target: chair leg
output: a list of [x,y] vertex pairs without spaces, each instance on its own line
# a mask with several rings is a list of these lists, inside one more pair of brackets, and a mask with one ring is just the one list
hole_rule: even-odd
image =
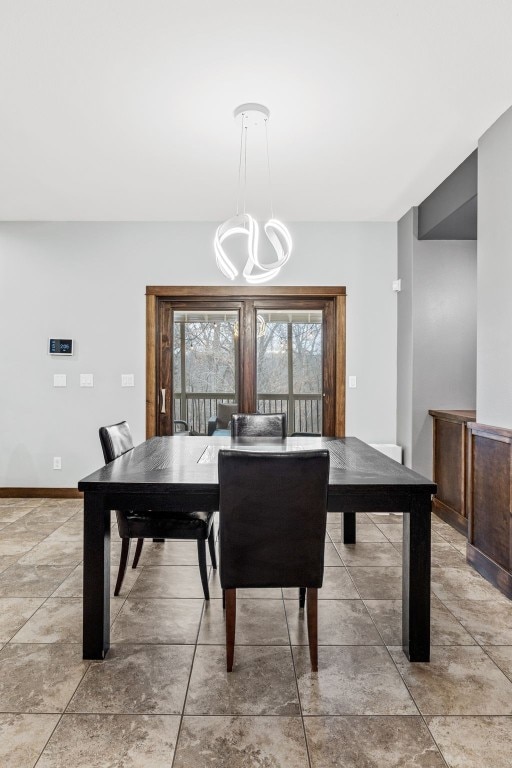
[[203,588],[204,596],[205,600],[209,601],[209,595],[208,580],[206,560],[206,543],[204,539],[198,539],[197,542],[198,555],[200,575]]
[[301,587],[300,589],[299,587],[299,608],[304,608],[305,606],[306,592],[306,588]]
[[318,672],[318,588],[307,588],[307,618],[309,647],[312,672]]
[[118,596],[121,588],[126,570],[128,560],[130,544],[130,538],[122,538],[122,545],[120,561],[117,579],[114,594],[116,596]]
[[235,639],[236,616],[236,589],[225,589],[226,607],[226,667],[228,672],[231,672],[233,668]]
[[140,538],[137,541],[136,549],[132,564],[132,568],[134,569],[137,567],[143,547],[144,539]]
[[208,543],[212,567],[215,571],[217,568],[217,564],[215,548],[215,536],[214,527],[212,524],[208,538]]

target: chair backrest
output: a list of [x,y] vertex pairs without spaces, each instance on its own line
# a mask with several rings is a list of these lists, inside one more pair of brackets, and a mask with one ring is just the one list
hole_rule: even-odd
[[263,414],[253,413],[249,414],[239,413],[233,415],[231,421],[231,437],[275,437],[286,438],[286,413],[275,413]]
[[229,424],[232,418],[233,414],[237,412],[238,408],[237,403],[221,403],[223,402],[217,404],[217,414],[216,427],[219,429],[229,429]]
[[134,447],[131,432],[128,424],[125,420],[121,422],[113,425],[102,427],[99,430],[99,435],[105,462],[107,464],[122,455],[126,453]]
[[220,494],[219,518],[220,522],[220,578],[223,589],[246,587],[321,587],[323,578],[329,462],[328,450],[271,453],[220,449],[218,462]]

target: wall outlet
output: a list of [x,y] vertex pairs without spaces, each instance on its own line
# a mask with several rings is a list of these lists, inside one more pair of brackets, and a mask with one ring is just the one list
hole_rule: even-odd
[[357,386],[357,377],[353,375],[349,376],[348,384],[349,388],[356,388]]
[[401,290],[401,279],[397,279],[392,281],[392,290],[395,292],[400,292]]
[[62,457],[53,457],[53,469],[56,470],[60,470],[62,469],[61,458]]
[[134,374],[121,374],[121,386],[124,387],[134,387]]
[[84,373],[80,374],[80,387],[93,387],[94,385],[94,379],[93,374],[82,374]]
[[56,387],[66,387],[67,385],[67,379],[66,374],[54,374],[53,377],[53,386]]

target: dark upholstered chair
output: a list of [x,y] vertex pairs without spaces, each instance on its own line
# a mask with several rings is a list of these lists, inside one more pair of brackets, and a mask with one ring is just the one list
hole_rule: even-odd
[[270,453],[232,450],[219,450],[220,519],[220,579],[226,602],[226,650],[227,670],[231,671],[233,666],[236,616],[236,588],[307,587],[307,616],[310,656],[313,672],[318,669],[317,612],[317,590],[322,586],[323,578],[329,466],[329,455],[327,450]]
[[233,415],[231,421],[231,437],[273,437],[286,438],[286,413],[271,413],[265,414],[253,413],[249,414],[239,413]]
[[[209,600],[209,594],[206,561],[206,539],[208,541],[212,567],[216,568],[215,544],[214,539],[213,512],[194,511],[190,512],[175,511],[171,509],[163,513],[151,512],[116,511],[118,527],[122,542],[120,565],[114,595],[119,595],[125,573],[129,555],[130,539],[137,538],[137,544],[132,566],[136,569],[141,553],[144,539],[148,538],[157,540],[172,539],[197,540],[199,567],[205,600]],[[99,434],[105,462],[107,464],[133,449],[133,441],[128,423],[124,421],[116,424],[100,428]]]
[[217,411],[216,415],[209,418],[207,427],[208,435],[212,435],[216,433],[225,434],[229,435],[230,424],[232,416],[238,409],[237,403],[217,403]]

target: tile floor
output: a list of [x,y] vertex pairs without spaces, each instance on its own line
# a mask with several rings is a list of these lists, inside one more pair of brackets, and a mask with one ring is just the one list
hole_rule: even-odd
[[[0,500],[0,765],[4,768],[276,768],[406,768],[510,768],[512,764],[512,604],[465,564],[464,537],[433,517],[432,588],[432,663],[409,664],[400,649],[401,580],[401,517],[397,515],[359,515],[357,545],[342,545],[339,515],[329,515],[325,578],[319,609],[319,673],[310,673],[305,623],[294,590],[248,590],[239,594],[235,669],[229,676],[225,671],[223,614],[218,574],[211,573],[211,604],[203,603],[194,542],[146,543],[139,568],[128,572],[121,596],[112,600],[112,647],[105,662],[84,662],[81,657],[81,594],[82,502],[74,500]],[[113,535],[113,563],[118,563],[120,546],[117,534]]]

